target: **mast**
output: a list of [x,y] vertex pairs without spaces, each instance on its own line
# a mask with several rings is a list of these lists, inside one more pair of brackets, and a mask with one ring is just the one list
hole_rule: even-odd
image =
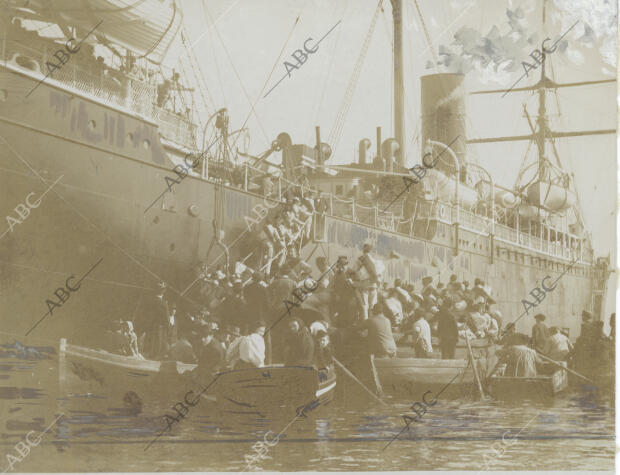
[[394,38],[393,39],[393,56],[394,78],[394,110],[395,138],[400,147],[396,154],[397,161],[400,165],[405,166],[406,158],[406,146],[404,116],[404,101],[403,58],[402,37],[403,33],[402,18],[402,0],[391,0],[392,5]]

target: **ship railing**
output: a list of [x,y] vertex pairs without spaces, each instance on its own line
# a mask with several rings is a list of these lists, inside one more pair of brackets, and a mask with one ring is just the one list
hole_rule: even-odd
[[[460,227],[490,236],[493,228],[489,213],[478,214],[475,209],[459,207],[454,204],[438,200],[417,203],[413,216],[407,219],[382,210],[377,206],[366,206],[356,203],[355,198],[344,199],[322,191],[320,196],[329,200],[329,215],[346,219],[366,225],[410,236],[414,235],[414,222],[418,219],[430,220],[435,219],[450,225],[458,222]],[[583,242],[570,233],[561,233],[562,237],[561,242],[556,239],[551,242],[551,232],[560,233],[552,227],[543,225],[538,231],[540,235],[534,235],[532,229],[521,231],[503,224],[495,223],[495,237],[506,242],[551,256],[573,260],[580,254],[582,260],[592,262],[591,252],[583,249]],[[277,177],[277,193],[271,194],[268,198],[282,202],[284,197],[283,191],[296,188],[303,196],[308,186],[290,181],[281,177]],[[248,170],[252,169],[261,174],[265,172],[246,163],[241,166],[245,167],[243,184],[236,184],[245,191],[260,194],[250,186],[251,181],[248,177]],[[221,165],[231,171],[239,166],[228,166],[222,163]],[[209,179],[217,177],[211,177],[203,172],[203,177]],[[318,234],[325,235],[325,230]],[[203,170],[208,170],[207,164]]]
[[71,56],[66,63],[50,72],[46,63],[58,65],[60,61],[52,55],[63,45],[53,43],[41,42],[43,47],[39,50],[26,46],[22,43],[7,38],[2,45],[2,59],[6,64],[44,77],[49,73],[45,81],[55,81],[108,104],[123,108],[157,123],[164,138],[183,146],[195,148],[196,126],[184,117],[153,105],[157,96],[157,86],[139,79],[130,77],[119,70],[108,68],[104,70],[89,57],[86,61],[78,52]]
[[180,145],[189,146],[192,148],[196,148],[196,134],[197,130],[196,126],[187,118],[157,106],[153,106],[153,117],[159,126],[159,131],[162,136]]

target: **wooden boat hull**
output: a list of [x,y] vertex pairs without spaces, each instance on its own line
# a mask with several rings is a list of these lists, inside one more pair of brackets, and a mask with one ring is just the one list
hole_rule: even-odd
[[422,397],[426,391],[431,391],[435,394],[443,389],[441,397],[450,398],[468,393],[475,383],[472,367],[467,359],[447,359],[398,357],[392,358],[383,357],[374,359],[375,365],[381,385],[385,394],[411,397],[415,399]]
[[517,399],[526,399],[541,400],[553,398],[557,394],[565,390],[568,386],[568,371],[559,369],[550,375],[540,375],[533,377],[505,376],[499,376],[493,375],[489,380],[489,391],[493,397],[504,400]]
[[156,408],[184,401],[185,395],[191,390],[190,400],[208,386],[200,397],[221,412],[257,414],[265,417],[274,412],[290,414],[302,412],[306,413],[320,405],[324,405],[330,402],[336,386],[336,377],[334,369],[317,370],[311,367],[274,365],[261,368],[251,368],[227,371],[197,381],[191,372],[197,365],[174,362],[162,362],[138,359],[68,344],[61,339],[60,352],[60,388],[65,395],[74,398],[86,398],[100,410],[129,408],[137,403],[141,409]]

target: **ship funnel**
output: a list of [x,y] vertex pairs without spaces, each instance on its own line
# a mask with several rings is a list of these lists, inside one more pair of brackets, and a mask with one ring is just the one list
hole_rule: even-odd
[[367,161],[366,158],[366,153],[368,149],[369,149],[371,145],[371,141],[369,139],[365,138],[360,141],[358,146],[359,156],[359,165],[365,165]]
[[386,171],[393,172],[393,165],[396,153],[400,150],[399,144],[395,138],[390,138],[385,140],[382,144],[382,156],[386,164]]
[[[464,164],[466,157],[466,136],[465,108],[463,82],[464,76],[460,74],[448,73],[421,76],[421,107],[422,111],[421,142],[423,149],[428,139],[447,144],[453,144],[449,147],[454,151],[460,163]],[[449,175],[455,175],[454,165],[448,160],[438,162],[437,169]]]

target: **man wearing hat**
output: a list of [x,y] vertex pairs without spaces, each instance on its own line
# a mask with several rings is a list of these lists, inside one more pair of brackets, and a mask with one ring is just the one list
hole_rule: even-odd
[[532,343],[532,347],[536,350],[540,352],[544,349],[546,345],[546,341],[549,335],[548,327],[543,323],[546,318],[544,314],[540,313],[534,316],[536,322],[532,329],[532,335],[531,339]]
[[593,333],[592,314],[584,309],[581,314],[582,318],[582,322],[581,326],[580,337],[583,336],[585,339],[590,338]]
[[199,348],[196,352],[198,355],[198,365],[192,372],[192,376],[204,384],[205,380],[211,378],[213,374],[221,369],[225,362],[225,354],[223,346],[215,337],[214,333],[208,324],[200,325],[199,329],[201,336]]

